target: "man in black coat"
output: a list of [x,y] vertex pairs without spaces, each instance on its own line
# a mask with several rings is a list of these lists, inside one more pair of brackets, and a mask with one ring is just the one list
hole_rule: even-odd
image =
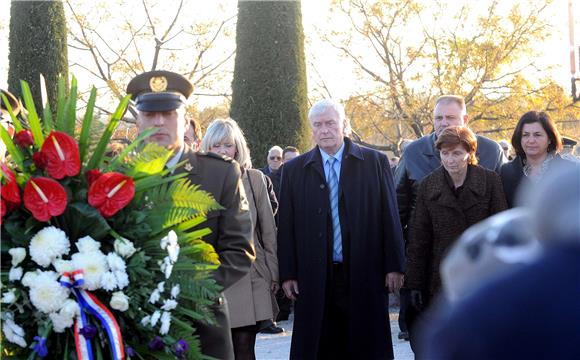
[[[405,235],[415,206],[419,182],[434,170],[441,166],[439,152],[435,147],[436,138],[446,127],[456,125],[467,125],[469,118],[467,114],[464,97],[453,95],[445,95],[437,99],[434,111],[434,132],[424,136],[409,144],[403,153],[395,172],[395,182],[400,220]],[[505,159],[500,145],[494,141],[478,135],[477,140],[477,156],[480,166],[498,172]],[[403,288],[401,292],[401,310],[400,317],[406,325],[409,335],[401,334],[400,338],[406,337],[410,335],[411,345],[414,349],[415,340],[412,328],[418,314],[410,303],[410,295],[407,289]]]
[[385,286],[391,291],[398,291],[401,285],[404,260],[402,235],[398,215],[392,178],[387,157],[379,152],[359,146],[344,137],[345,113],[340,104],[330,100],[322,100],[314,105],[309,113],[310,123],[317,146],[286,164],[282,175],[280,207],[280,225],[278,235],[278,251],[280,278],[286,295],[295,300],[295,317],[290,359],[392,359],[393,355],[389,324],[384,311],[386,305]]
[[[201,190],[209,192],[225,209],[208,213],[207,220],[200,226],[210,228],[212,233],[204,237],[204,241],[212,245],[219,256],[220,267],[212,274],[217,283],[225,289],[232,285],[248,273],[255,256],[255,250],[251,242],[252,230],[249,208],[241,182],[241,173],[239,165],[234,161],[212,153],[200,153],[185,145],[184,135],[189,125],[184,103],[193,90],[191,83],[182,75],[167,71],[150,71],[136,76],[128,84],[127,93],[132,94],[137,113],[137,125],[139,132],[152,127],[159,129],[148,140],[172,150],[175,155],[168,162],[167,166],[173,166],[180,161],[188,161],[185,165],[176,170],[176,173],[188,172],[188,180],[195,184],[199,185]],[[217,324],[212,325],[195,322],[195,326],[201,343],[202,353],[220,359],[234,359],[227,304],[222,292],[216,302],[210,306]]]

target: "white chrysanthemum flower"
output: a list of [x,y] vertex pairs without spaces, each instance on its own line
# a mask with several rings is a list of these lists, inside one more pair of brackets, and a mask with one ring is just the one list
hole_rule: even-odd
[[19,264],[23,261],[26,256],[26,252],[25,248],[21,247],[16,247],[18,248],[12,248],[9,250],[9,254],[10,254],[12,258],[11,263],[13,267],[17,266]]
[[177,244],[178,240],[177,236],[175,232],[176,231],[171,230],[165,237],[160,240],[160,245],[162,249],[166,249],[168,245],[169,246],[174,246]]
[[35,271],[30,271],[25,273],[21,280],[22,285],[26,287],[31,287],[35,282],[36,278],[40,272],[41,271],[37,270]]
[[176,301],[171,299],[172,300],[164,300],[163,306],[161,308],[162,310],[169,311],[174,309],[177,307],[177,303]]
[[157,286],[157,290],[161,293],[165,292],[164,291],[165,282],[163,281],[161,282],[159,282]]
[[173,268],[173,263],[168,256],[163,259],[163,262],[160,267],[160,269],[164,274],[166,279],[169,279],[171,275]]
[[158,289],[155,289],[150,296],[149,301],[149,303],[154,304],[158,301],[159,301],[160,297],[160,291],[159,293]]
[[2,303],[6,304],[10,304],[14,303],[16,299],[15,291],[14,289],[10,289],[10,290],[3,294],[1,301]]
[[24,338],[25,334],[24,330],[19,326],[10,318],[3,320],[2,329],[6,339],[10,342],[18,345],[23,348],[27,348],[27,344]]
[[152,327],[156,326],[157,323],[161,316],[161,315],[160,311],[155,311],[151,317],[150,322],[150,323]]
[[181,285],[177,284],[173,286],[171,290],[171,296],[174,300],[179,295],[180,291],[180,286]]
[[68,317],[73,318],[79,315],[80,315],[80,308],[77,302],[77,301],[71,299],[67,299],[63,305],[60,311],[61,314]]
[[110,271],[102,274],[101,279],[101,283],[100,288],[101,288],[107,291],[111,291],[117,288],[117,283],[115,275],[111,272]]
[[114,273],[117,283],[118,288],[121,289],[122,289],[129,285],[129,278],[126,272],[124,271],[115,271]]
[[56,227],[50,226],[39,231],[31,240],[29,247],[29,252],[33,261],[42,266],[45,267],[49,266],[54,260],[65,254],[68,254],[70,250],[70,243],[65,233]]
[[136,250],[133,243],[127,239],[123,238],[124,239],[116,239],[114,242],[114,246],[115,252],[116,252],[120,255],[125,258],[128,258],[132,256],[136,251]]
[[40,311],[48,314],[60,310],[60,309],[69,295],[69,290],[61,285],[57,280],[57,273],[50,271],[46,271],[44,272],[40,272],[35,279],[34,283],[31,285],[29,293],[32,304]]
[[109,270],[105,255],[99,251],[92,251],[94,252],[82,253],[77,253],[72,255],[72,261],[75,269],[82,269],[84,272],[85,288],[91,291],[101,288],[101,279],[104,273],[105,273]]
[[52,321],[53,329],[56,333],[62,333],[66,330],[65,329],[69,328],[73,325],[74,321],[74,318],[62,313],[51,313],[50,312],[49,317]]
[[75,271],[74,266],[72,261],[68,260],[56,259],[52,264],[57,272],[62,275],[66,272],[70,272]]
[[20,267],[12,267],[9,272],[9,281],[11,282],[18,281],[22,278],[23,274],[23,269]]
[[113,293],[110,303],[111,308],[115,309],[122,312],[126,311],[129,307],[129,300],[128,296],[123,293],[122,291],[118,291],[118,292]]
[[120,256],[115,253],[111,253],[107,254],[107,262],[111,271],[124,271],[126,270],[126,266],[125,262]]
[[171,322],[171,316],[170,312],[165,311],[161,317],[161,323],[160,334],[162,335],[166,335],[169,331],[170,326]]
[[171,244],[168,246],[167,247],[169,258],[173,263],[177,262],[178,256],[179,256],[180,248],[179,244],[175,243],[176,244]]
[[141,320],[141,325],[146,326],[150,324],[151,316],[148,315],[144,317]]
[[101,244],[93,239],[93,238],[89,236],[85,236],[76,242],[76,246],[81,253],[87,253],[96,251],[100,251],[100,248]]

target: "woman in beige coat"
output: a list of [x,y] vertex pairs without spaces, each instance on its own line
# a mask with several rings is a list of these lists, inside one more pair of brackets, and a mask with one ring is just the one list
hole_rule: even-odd
[[217,119],[210,124],[202,141],[201,150],[214,152],[235,159],[241,166],[243,173],[242,177],[244,188],[249,204],[254,232],[253,242],[256,250],[256,259],[252,266],[250,273],[226,290],[225,294],[228,304],[235,356],[236,360],[255,359],[254,351],[256,335],[260,330],[262,324],[267,324],[267,320],[274,319],[278,310],[276,302],[273,296],[279,288],[278,281],[278,268],[276,238],[276,230],[273,213],[263,173],[252,168],[250,153],[243,134],[236,122],[231,119]]

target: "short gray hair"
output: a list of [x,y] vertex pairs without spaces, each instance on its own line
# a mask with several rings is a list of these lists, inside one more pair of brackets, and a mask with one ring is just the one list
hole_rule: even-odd
[[439,97],[436,101],[435,107],[441,103],[444,104],[454,103],[458,105],[461,109],[462,113],[462,115],[466,115],[467,113],[465,100],[463,96],[459,95],[444,95]]
[[340,120],[345,120],[346,116],[345,114],[345,110],[342,104],[332,99],[323,99],[315,103],[311,108],[308,114],[308,119],[310,120],[323,114],[330,109],[334,110],[338,115]]
[[207,152],[213,146],[224,141],[232,141],[236,146],[236,153],[234,158],[240,165],[244,169],[248,169],[252,168],[250,153],[243,132],[235,120],[230,118],[213,120],[208,127],[201,143],[201,150]]
[[268,154],[273,151],[276,150],[277,150],[281,153],[283,153],[283,149],[279,146],[277,145],[272,146],[268,151]]

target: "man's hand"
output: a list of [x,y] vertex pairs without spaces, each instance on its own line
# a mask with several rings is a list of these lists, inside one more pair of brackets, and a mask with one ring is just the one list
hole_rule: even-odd
[[298,284],[299,283],[295,280],[287,280],[283,282],[282,287],[287,298],[288,298],[292,300],[296,300],[299,293]]
[[399,291],[403,284],[404,279],[404,275],[401,273],[396,272],[392,272],[387,274],[386,279],[385,285],[386,285],[391,293],[399,293]]
[[271,289],[272,293],[276,294],[278,291],[280,287],[278,282],[276,281],[272,281],[271,285]]

